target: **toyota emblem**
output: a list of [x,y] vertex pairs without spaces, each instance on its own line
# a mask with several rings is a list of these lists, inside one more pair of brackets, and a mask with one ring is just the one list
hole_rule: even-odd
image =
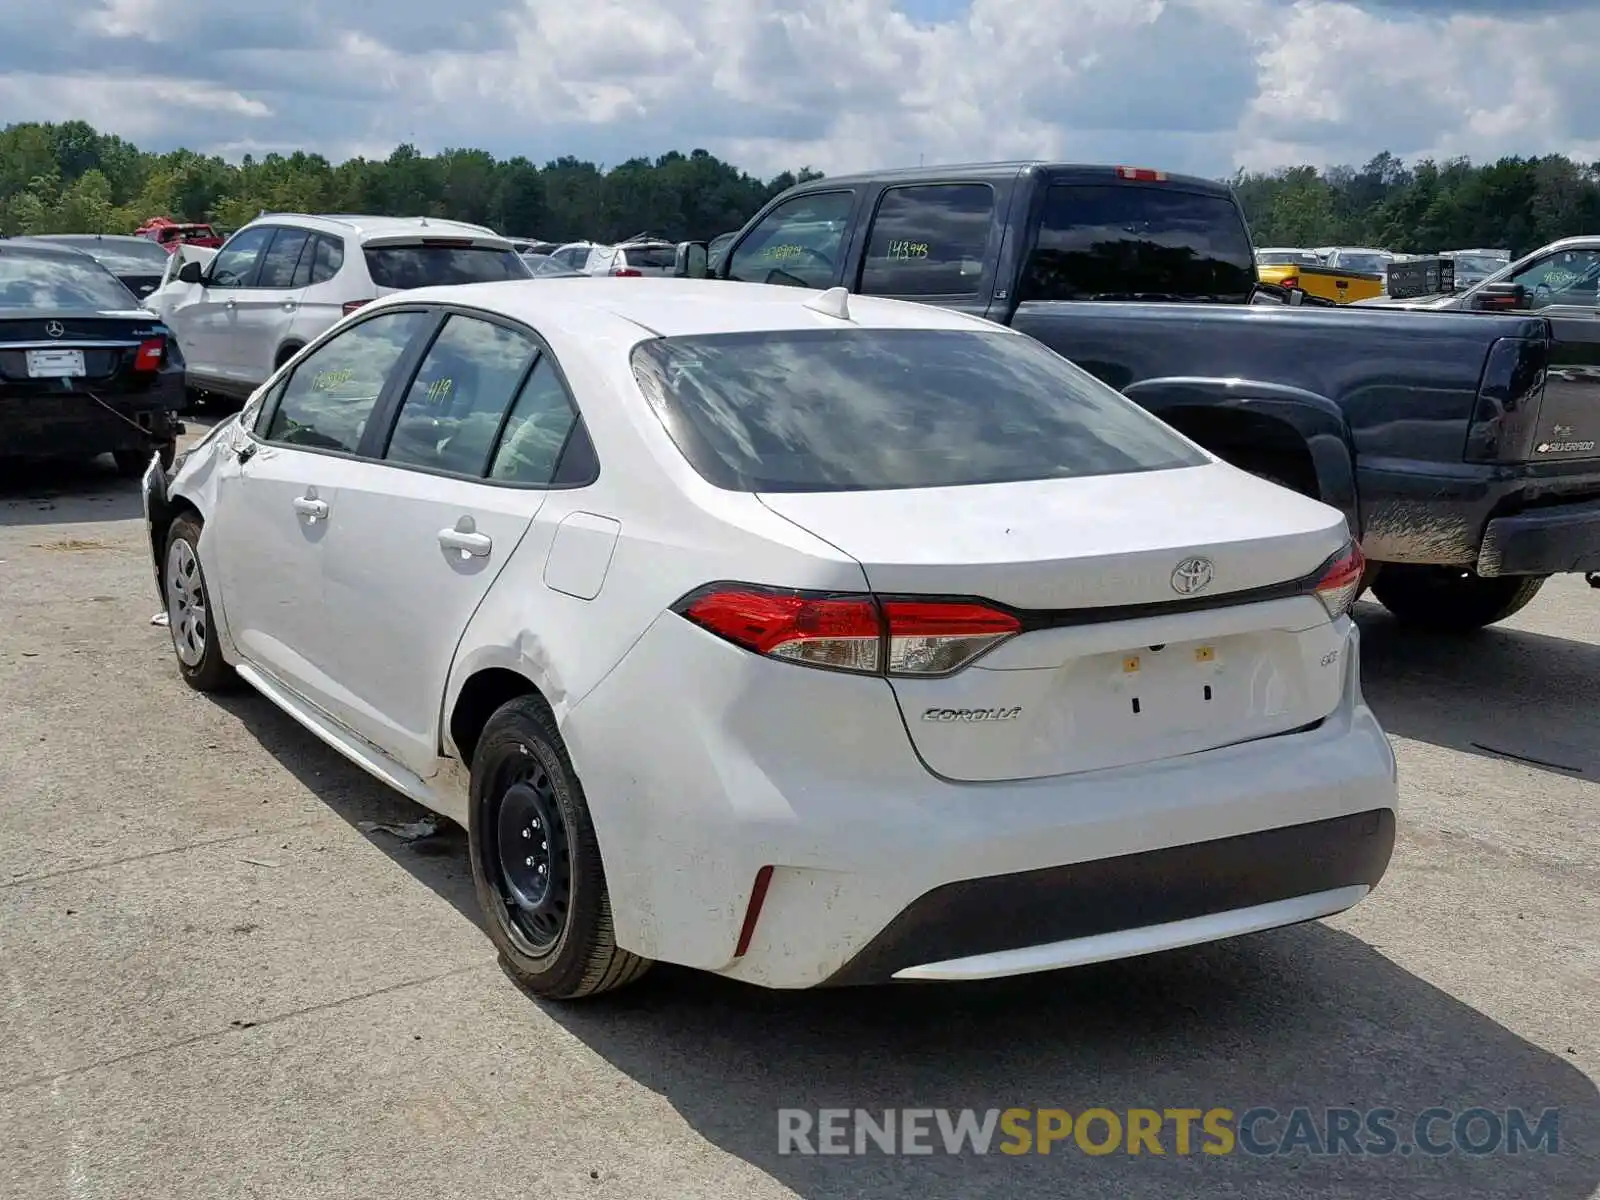
[[64,326],[59,320],[51,320],[45,323],[45,331],[47,335],[53,338],[58,338],[62,337],[65,331]]
[[1171,587],[1180,595],[1194,595],[1204,590],[1212,582],[1214,575],[1214,567],[1211,560],[1201,557],[1193,557],[1182,560],[1175,568],[1171,577]]

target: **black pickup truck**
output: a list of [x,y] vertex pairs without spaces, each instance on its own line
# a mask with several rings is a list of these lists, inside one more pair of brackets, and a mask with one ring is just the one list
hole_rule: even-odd
[[1533,314],[1431,312],[1273,302],[1258,282],[1245,217],[1229,188],[1216,182],[1144,169],[1034,162],[900,170],[809,181],[775,197],[741,229],[711,268],[700,242],[681,246],[676,273],[881,295],[953,307],[1026,332],[1096,375],[1225,460],[1343,509],[1372,564],[1367,581],[1377,598],[1405,623],[1466,631],[1506,618],[1526,604],[1550,574],[1600,570],[1600,341],[1560,346],[1550,321]]

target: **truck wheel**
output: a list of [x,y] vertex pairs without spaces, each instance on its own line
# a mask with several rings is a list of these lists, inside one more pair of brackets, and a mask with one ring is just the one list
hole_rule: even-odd
[[1445,632],[1462,633],[1474,631],[1508,618],[1526,606],[1538,592],[1548,576],[1508,576],[1484,578],[1465,568],[1387,563],[1372,584],[1373,595],[1403,624]]

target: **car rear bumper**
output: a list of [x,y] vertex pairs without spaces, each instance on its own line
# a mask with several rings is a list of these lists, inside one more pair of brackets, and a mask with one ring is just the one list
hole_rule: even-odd
[[[588,795],[605,864],[619,943],[639,953],[775,988],[919,978],[985,978],[1143,953],[1323,916],[1356,903],[1384,874],[1393,845],[1397,790],[1392,749],[1359,692],[1358,632],[1349,625],[1345,688],[1338,709],[1314,728],[1143,765],[1007,783],[959,784],[936,777],[916,758],[888,684],[759,659],[669,616],[659,620],[608,678],[569,712],[562,727]],[[735,953],[747,921],[752,932],[744,955]],[[677,681],[682,694],[663,693],[666,680]],[[768,880],[757,907],[758,875]]]
[[1479,576],[1534,575],[1600,571],[1600,500],[1581,503],[1558,505],[1493,519],[1487,525],[1476,567]]
[[0,388],[0,446],[5,454],[20,457],[91,457],[102,453],[127,450],[146,451],[175,440],[183,428],[178,416],[183,394],[177,372],[148,389],[128,392],[39,392],[30,390],[11,394]]

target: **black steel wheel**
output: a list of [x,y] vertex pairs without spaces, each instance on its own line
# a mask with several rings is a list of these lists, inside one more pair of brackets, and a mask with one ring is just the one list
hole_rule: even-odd
[[607,991],[639,979],[652,963],[616,945],[604,868],[584,792],[547,704],[535,694],[508,701],[489,718],[472,754],[469,843],[476,892],[506,972],[520,985],[541,998],[574,999]]

